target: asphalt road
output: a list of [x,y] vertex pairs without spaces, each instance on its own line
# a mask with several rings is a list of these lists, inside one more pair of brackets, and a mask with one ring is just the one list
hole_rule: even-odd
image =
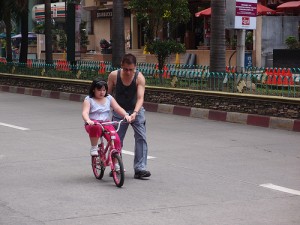
[[164,114],[147,112],[147,125],[149,152],[148,168],[152,174],[149,180],[133,180],[133,156],[129,154],[133,148],[133,134],[131,128],[127,134],[124,148],[127,152],[123,156],[126,172],[125,185],[121,188],[117,188],[107,172],[101,181],[94,178],[90,165],[89,142],[81,117],[81,103],[4,92],[0,92],[0,225],[75,225],[79,224],[164,225],[168,224],[177,225],[300,225],[300,135],[296,132],[280,130]]

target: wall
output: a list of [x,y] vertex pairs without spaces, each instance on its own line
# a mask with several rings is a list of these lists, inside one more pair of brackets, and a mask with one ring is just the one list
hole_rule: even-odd
[[[296,98],[288,98],[272,96],[261,96],[257,95],[220,92],[179,89],[168,88],[146,87],[145,98],[145,102],[158,103],[209,109],[225,111],[245,113],[277,117],[296,119],[300,120],[300,100]],[[26,76],[7,74],[0,74],[0,84],[3,85],[25,87],[47,90],[81,94],[87,94],[91,81],[86,81],[67,79]]]
[[285,43],[285,39],[289,36],[294,36],[298,37],[298,31],[300,16],[262,16],[261,27],[261,34],[256,34],[256,39],[261,38],[261,46],[257,46],[261,48],[261,67],[273,67],[273,49],[286,49],[287,47]]

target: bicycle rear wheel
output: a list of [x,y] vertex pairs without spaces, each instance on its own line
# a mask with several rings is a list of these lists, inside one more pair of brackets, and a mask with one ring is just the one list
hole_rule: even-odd
[[[112,172],[112,176],[115,183],[117,187],[122,187],[124,183],[125,178],[123,162],[121,156],[117,153],[116,153],[112,155],[112,160],[113,162],[111,166]],[[117,171],[115,165],[118,164],[119,166],[118,170]]]
[[91,161],[92,159],[92,168],[94,175],[96,178],[101,180],[102,179],[104,174],[105,168],[101,160],[100,156],[92,156]]

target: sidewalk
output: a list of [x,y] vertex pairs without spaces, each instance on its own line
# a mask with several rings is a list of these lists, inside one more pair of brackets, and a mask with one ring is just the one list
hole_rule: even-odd
[[[300,120],[277,117],[265,116],[251,114],[232,112],[221,111],[201,108],[188,107],[164,104],[145,102],[144,106],[147,111],[154,112],[185,116],[218,121],[237,123],[248,125],[257,126],[268,128],[279,129],[291,131],[300,132]],[[10,86],[4,85],[0,85],[0,91],[14,93],[23,94],[41,97],[82,102],[87,95],[83,95],[63,92],[20,87]]]

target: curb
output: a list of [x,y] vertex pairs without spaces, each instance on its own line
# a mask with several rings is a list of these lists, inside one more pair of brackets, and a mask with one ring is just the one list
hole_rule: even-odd
[[[229,112],[209,109],[180,106],[147,102],[144,102],[144,107],[147,111],[185,116],[211,120],[243,124],[248,125],[257,126],[275,129],[279,129],[291,131],[300,132],[300,120],[296,119],[283,118],[242,113],[234,112]],[[86,96],[82,94],[77,94],[55,91],[45,90],[30,88],[11,86],[4,85],[0,85],[0,91],[7,92],[30,95],[34,96],[74,101],[82,102]]]

